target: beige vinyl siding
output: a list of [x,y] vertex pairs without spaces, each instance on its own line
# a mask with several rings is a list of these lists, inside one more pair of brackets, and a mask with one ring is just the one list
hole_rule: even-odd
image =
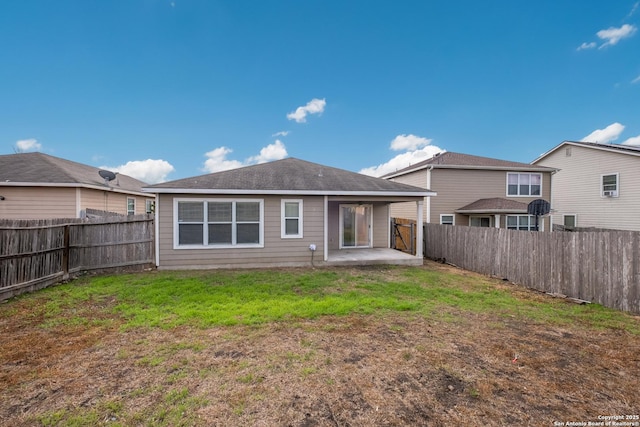
[[[491,198],[501,198],[513,200],[527,204],[533,200],[540,198],[550,201],[551,183],[550,172],[542,173],[542,196],[526,197],[507,196],[507,173],[516,171],[473,169],[454,169],[436,168],[431,171],[430,190],[435,191],[437,196],[424,199],[424,222],[439,223],[441,214],[451,214],[455,215],[455,225],[469,225],[469,216],[455,213],[455,211],[467,205],[480,199]],[[401,218],[416,219],[415,206],[414,202],[392,205],[392,216]],[[418,185],[416,181],[424,182],[421,187],[426,188],[426,169],[409,175],[393,178],[395,182],[410,183],[414,185]],[[501,213],[500,222],[500,227],[505,227],[505,215]],[[545,218],[544,230],[549,230],[549,219]],[[430,205],[430,222],[427,210]],[[410,175],[418,175],[417,179]]]
[[[389,225],[389,204],[373,204],[373,221],[372,225],[373,229],[372,238],[372,246],[375,248],[389,248],[390,223]],[[415,203],[413,203],[414,211],[415,213]]]
[[[232,197],[226,196],[220,198],[237,200],[246,199],[264,199],[264,248],[218,248],[174,249],[173,244],[174,221],[173,216],[173,195],[161,195],[157,209],[159,216],[159,268],[168,269],[197,268],[246,267],[301,265],[311,264],[310,244],[315,244],[317,248],[313,258],[321,263],[324,249],[323,242],[323,221],[324,197],[303,197],[303,218],[304,224],[303,239],[281,238],[281,198],[292,198],[285,196],[238,196]],[[176,198],[201,198],[191,195],[175,195]],[[209,200],[217,197],[201,197]]]
[[[428,172],[425,168],[418,171],[405,175],[392,178],[391,180],[395,182],[411,185],[427,189],[427,176]],[[415,202],[406,202],[402,203],[395,203],[391,205],[391,216],[397,218],[416,219],[416,206]],[[426,201],[430,198],[425,198],[425,202],[423,218],[424,222],[427,222],[426,212]],[[434,222],[433,216],[430,222]],[[434,196],[429,199],[433,200]],[[433,190],[430,187],[429,190]]]
[[76,211],[76,188],[36,187],[4,187],[0,186],[0,193],[5,199],[0,201],[0,218],[5,219],[37,219],[60,218],[76,218],[78,215]]
[[135,214],[146,214],[146,200],[154,200],[155,196],[151,197],[147,197],[136,195],[130,195],[122,193],[110,191],[81,188],[81,194],[80,205],[82,210],[89,208],[115,213],[122,215],[127,215],[127,200],[131,198],[135,199]]
[[[561,169],[553,177],[553,196],[552,203],[554,224],[563,224],[563,215],[577,215],[577,227],[592,227],[608,229],[618,229],[640,231],[640,162],[640,157],[631,155],[572,145],[571,155],[567,156],[565,146],[561,147],[540,161],[539,165]],[[601,193],[601,175],[619,173],[618,197],[603,197]]]

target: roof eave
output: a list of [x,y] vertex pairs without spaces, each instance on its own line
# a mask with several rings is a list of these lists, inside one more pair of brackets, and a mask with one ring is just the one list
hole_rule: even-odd
[[456,213],[465,214],[507,214],[511,213],[515,214],[528,213],[527,209],[472,209],[468,210],[461,209],[453,211]]
[[437,192],[430,191],[350,191],[333,190],[329,191],[319,190],[263,190],[241,189],[199,189],[177,188],[147,188],[141,189],[146,193],[169,194],[191,194],[214,195],[222,194],[227,195],[296,195],[337,196],[378,196],[425,197],[436,196]]
[[429,165],[427,166],[413,169],[385,176],[384,179],[388,179],[413,173],[425,169],[429,169],[428,166],[432,166],[432,169],[448,169],[471,170],[480,170],[503,171],[536,172],[552,172],[557,169],[552,168],[532,165],[528,167],[526,166],[521,167],[511,166],[485,166],[463,165]]

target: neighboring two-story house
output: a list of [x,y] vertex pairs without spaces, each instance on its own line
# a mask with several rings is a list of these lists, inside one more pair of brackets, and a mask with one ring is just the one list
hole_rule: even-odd
[[[536,220],[534,216],[528,215],[528,203],[539,198],[550,202],[551,194],[551,181],[554,168],[451,152],[444,152],[426,160],[384,176],[383,178],[432,190],[437,193],[437,197],[425,197],[423,218],[425,222],[456,225],[504,228],[523,230],[535,230]],[[415,219],[415,208],[408,204],[396,204],[391,207],[393,217]],[[538,230],[551,230],[548,216],[539,218]]]
[[148,213],[153,210],[154,196],[142,191],[142,187],[147,184],[126,175],[101,171],[97,168],[79,163],[37,152],[0,155],[0,219],[28,219],[73,218],[83,217],[90,210],[127,215]]
[[536,166],[544,166],[560,170],[554,175],[551,202],[553,224],[570,228],[596,228],[640,231],[640,148],[628,146],[585,142],[564,141],[532,162]]

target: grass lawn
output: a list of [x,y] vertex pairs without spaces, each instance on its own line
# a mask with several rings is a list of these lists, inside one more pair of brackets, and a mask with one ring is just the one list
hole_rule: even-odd
[[131,426],[227,426],[514,425],[553,426],[555,422],[598,422],[601,416],[623,415],[640,425],[640,398],[637,392],[640,375],[640,318],[592,304],[579,305],[475,274],[427,261],[423,267],[384,267],[239,271],[155,272],[89,277],[0,303],[0,327],[5,338],[0,350],[0,425],[13,426]]

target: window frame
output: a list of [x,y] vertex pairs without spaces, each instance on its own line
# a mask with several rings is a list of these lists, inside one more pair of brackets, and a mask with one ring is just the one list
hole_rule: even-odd
[[[443,225],[455,225],[455,214],[440,214],[440,224]],[[446,222],[443,222],[443,217],[447,217],[449,216],[452,218],[451,223]]]
[[127,197],[126,203],[127,203],[126,207],[127,211],[127,216],[131,216],[135,215],[136,209],[136,198],[134,197]]
[[[527,172],[507,172],[506,177],[506,197],[542,197],[543,187],[543,173]],[[529,194],[520,194],[521,186],[526,184],[520,184],[520,177],[526,175],[527,175],[529,179],[529,183],[527,184],[529,189]],[[539,177],[539,185],[540,189],[539,194],[532,194],[531,189],[534,184],[531,183],[531,179],[534,175]],[[509,179],[510,175],[516,175],[518,183],[516,185],[516,194],[511,194],[509,187],[510,186]]]
[[146,214],[151,214],[155,213],[155,200],[151,199],[146,199],[145,204],[145,210]]
[[[620,191],[620,182],[619,173],[617,172],[615,173],[611,173],[601,174],[600,179],[600,194],[602,198],[615,198],[619,197]],[[605,190],[604,177],[615,176],[616,180],[615,185],[615,190],[608,189],[610,190]],[[605,195],[605,191],[614,191],[614,195]],[[610,186],[612,184],[606,184]]]
[[[523,231],[537,231],[532,227],[535,227],[535,215],[521,214],[512,214],[506,215],[505,222],[505,228],[510,230]],[[528,217],[528,229],[521,229],[520,220],[523,217]],[[517,227],[509,227],[509,217],[517,217]],[[544,216],[541,216],[539,220],[539,232],[544,231]]]
[[[563,226],[566,228],[576,228],[578,227],[577,214],[564,214],[562,215],[563,221]],[[574,225],[572,226],[567,226],[566,223],[566,218],[568,217],[573,217],[574,221]]]
[[[264,248],[264,199],[246,198],[173,198],[173,249],[206,249],[208,250],[238,248]],[[232,203],[231,226],[231,243],[209,244],[209,225],[219,222],[209,222],[209,202]],[[203,222],[180,223],[178,217],[179,204],[182,202],[191,202],[202,203],[203,215]],[[180,224],[196,224],[202,224],[202,244],[179,244],[179,240],[180,236],[179,232]],[[258,238],[258,243],[237,243],[237,230],[239,224],[252,224],[259,223]],[[238,203],[259,203],[259,217],[258,221],[238,221],[236,208]]]
[[[281,199],[281,239],[299,239],[303,238],[303,219],[304,215],[303,206],[303,199]],[[286,217],[286,203],[298,203],[298,217]],[[286,222],[291,219],[298,219],[298,232],[295,234],[287,234]]]
[[[469,226],[472,227],[487,228],[491,228],[492,226],[491,224],[492,220],[491,216],[485,215],[471,215],[469,218]],[[482,219],[486,219],[489,221],[489,225],[485,227],[486,226],[480,225],[474,225],[472,224],[472,220],[479,220],[481,221]]]

